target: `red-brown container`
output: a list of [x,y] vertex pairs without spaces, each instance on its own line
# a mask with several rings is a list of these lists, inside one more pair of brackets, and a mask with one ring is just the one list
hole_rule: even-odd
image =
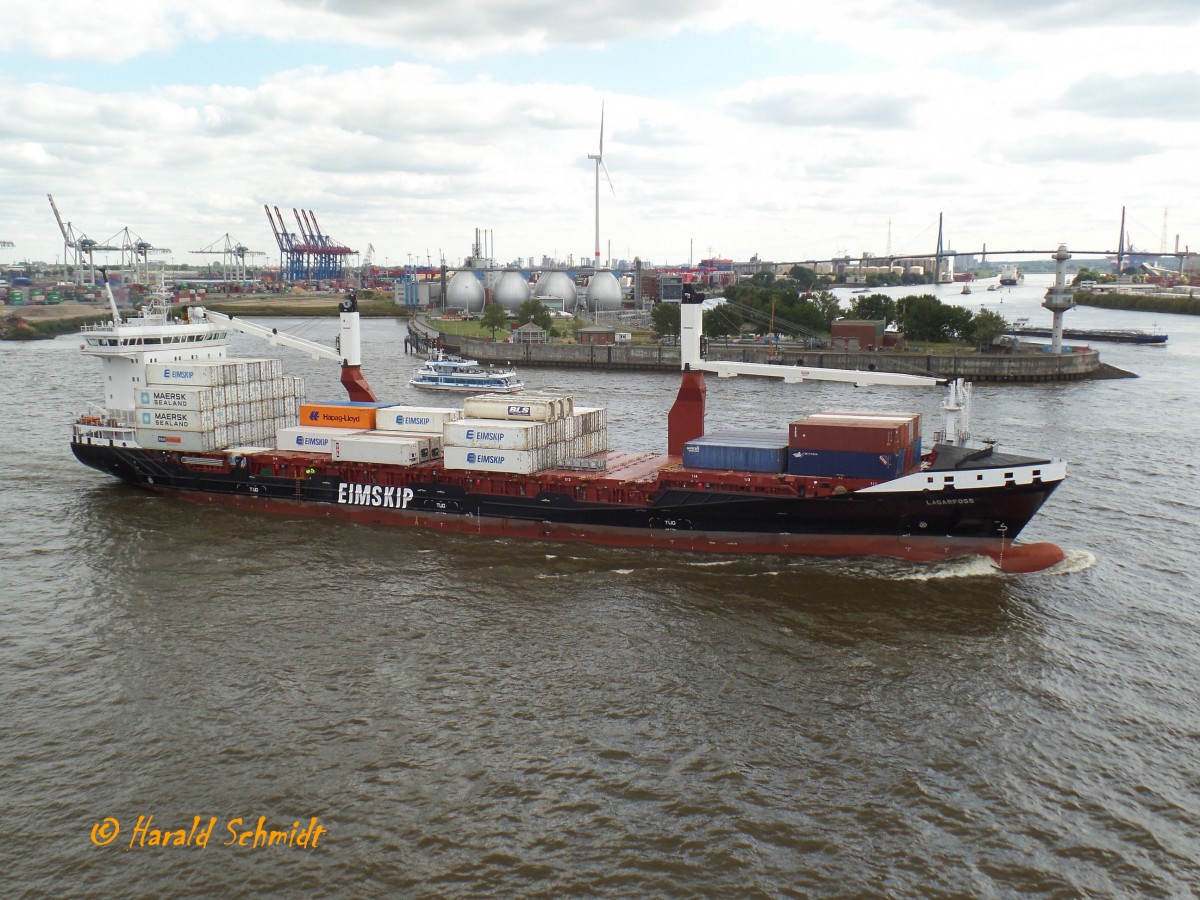
[[815,417],[808,417],[789,423],[789,448],[793,450],[802,449],[829,451],[843,451],[891,454],[910,446],[911,424],[906,422],[882,422],[868,418],[856,419],[849,417],[840,417],[836,419],[823,419]]
[[883,423],[904,422],[909,423],[909,431],[906,441],[911,443],[921,436],[921,415],[917,413],[908,413],[904,414],[872,412],[857,412],[832,410],[815,413],[809,418],[822,419],[840,419],[847,416],[857,419],[867,419]]

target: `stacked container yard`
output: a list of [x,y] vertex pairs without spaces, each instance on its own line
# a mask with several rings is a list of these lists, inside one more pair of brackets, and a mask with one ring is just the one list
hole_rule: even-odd
[[919,464],[921,451],[920,434],[920,415],[914,414],[901,416],[864,413],[822,412],[789,423],[789,440],[788,473],[795,475],[888,480],[899,477],[911,466]]
[[134,412],[138,443],[145,447],[195,452],[218,450],[236,446],[272,446],[279,430],[294,424],[303,398],[303,383],[301,379],[283,374],[280,359],[220,359],[211,360],[146,364],[145,389],[138,390]]
[[572,397],[555,395],[524,394],[519,398],[502,395],[480,395],[466,398],[463,405],[466,418],[445,422],[443,429],[443,460],[445,468],[519,474],[532,474],[552,468],[597,468],[603,466],[599,459],[587,459],[607,451],[607,414],[605,409],[589,408],[575,411]]

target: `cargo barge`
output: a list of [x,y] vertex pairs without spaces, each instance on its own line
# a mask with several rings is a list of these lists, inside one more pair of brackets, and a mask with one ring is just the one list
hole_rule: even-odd
[[[682,308],[684,372],[667,424],[668,452],[618,452],[608,448],[606,410],[577,408],[570,397],[529,394],[468,396],[462,408],[391,405],[378,400],[361,373],[358,314],[352,296],[342,304],[338,351],[196,307],[183,322],[151,303],[139,317],[122,321],[113,302],[111,323],[84,329],[82,350],[103,362],[106,402],[72,424],[71,450],[81,462],[130,484],[197,502],[382,525],[614,546],[739,554],[883,556],[926,562],[974,554],[989,557],[1005,572],[1033,571],[1055,565],[1064,555],[1053,543],[1019,544],[1014,540],[1066,476],[1063,461],[1010,454],[966,443],[965,415],[970,386],[950,382],[945,431],[924,451],[919,416],[829,411],[804,417],[774,431],[706,433],[704,370],[721,376],[766,375],[794,382],[814,378],[864,384],[946,384],[920,376],[705,361],[700,349],[700,299],[686,295]],[[234,329],[339,362],[348,400],[308,404],[300,382],[283,374],[276,360],[234,360],[225,354]]]
[[[1121,330],[1117,329],[1078,329],[1064,328],[1061,337],[1073,340],[1143,344],[1165,344],[1168,340],[1168,334],[1156,334],[1136,329]],[[1016,326],[1006,329],[1006,333],[1012,336],[1049,338],[1053,337],[1053,329],[1041,327]]]

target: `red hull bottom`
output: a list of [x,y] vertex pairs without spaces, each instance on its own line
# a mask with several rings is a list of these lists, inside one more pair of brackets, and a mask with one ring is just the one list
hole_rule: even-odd
[[931,536],[812,535],[654,530],[637,528],[568,524],[518,519],[316,503],[263,497],[176,490],[153,486],[154,491],[206,505],[220,505],[277,514],[335,518],[371,525],[416,527],[458,533],[554,541],[577,541],[612,547],[733,554],[767,554],[838,557],[879,556],[918,562],[931,562],[971,555],[992,558],[1002,572],[1025,573],[1047,569],[1066,558],[1062,549],[1052,543],[1015,544],[996,539]]

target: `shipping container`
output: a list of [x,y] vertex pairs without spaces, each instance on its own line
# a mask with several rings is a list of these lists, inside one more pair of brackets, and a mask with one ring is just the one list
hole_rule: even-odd
[[789,450],[787,470],[790,475],[857,478],[880,480],[888,480],[899,477],[904,471],[905,452],[879,453],[839,450],[801,448]]
[[532,450],[544,448],[553,443],[554,423],[536,422],[521,422],[491,419],[468,418],[445,423],[443,430],[444,445],[479,449]]
[[685,443],[683,454],[683,465],[688,468],[698,468],[767,473],[781,473],[786,470],[788,462],[788,443],[776,433],[766,437],[728,432],[723,432],[701,437]]
[[221,449],[227,445],[216,432],[172,431],[143,428],[139,428],[135,430],[136,441],[140,446],[151,449],[191,452],[205,452]]
[[138,408],[135,412],[137,426],[150,429],[188,431],[192,432],[211,431],[217,427],[228,424],[227,414],[223,408],[215,410],[195,411],[172,409]]
[[198,411],[211,409],[225,404],[224,393],[221,389],[198,387],[184,385],[171,387],[153,386],[137,391],[137,404],[139,408],[154,408]]
[[443,463],[446,469],[518,474],[533,474],[552,467],[552,460],[550,450],[545,448],[534,450],[511,450],[477,449],[447,445],[443,449]]
[[907,423],[910,427],[908,438],[908,443],[920,436],[921,432],[921,415],[917,413],[902,414],[870,412],[824,411],[811,415],[809,418],[821,420],[839,420],[847,417],[858,420],[874,420],[883,423]]
[[305,403],[300,406],[299,420],[302,425],[316,427],[342,428],[356,430],[375,429],[377,407],[345,404],[327,404]]
[[442,430],[445,423],[463,418],[463,410],[456,408],[408,406],[387,406],[379,409],[376,416],[376,429],[389,431],[437,433]]
[[465,398],[463,411],[465,418],[501,420],[552,422],[573,413],[573,400],[569,397],[542,396],[544,397],[522,395],[518,398],[502,394],[485,394]]
[[[435,460],[442,458],[443,438],[442,433],[396,432],[377,431],[371,433],[394,435],[401,434],[405,437],[418,441],[421,445],[428,448],[428,459]],[[424,462],[426,457],[422,456]]]
[[275,447],[281,450],[293,450],[332,453],[334,441],[355,433],[347,429],[327,427],[295,426],[279,429],[276,434]]
[[422,461],[419,442],[394,435],[373,435],[368,433],[333,438],[332,459],[337,460],[405,466],[417,464]]
[[820,450],[879,453],[891,453],[911,445],[911,423],[906,421],[882,422],[876,419],[843,417],[823,419],[808,417],[789,423],[788,443],[790,448]]
[[583,433],[587,433],[607,429],[608,422],[607,409],[603,407],[595,408],[588,408],[576,407],[573,414],[580,419]]
[[147,385],[191,385],[212,387],[230,384],[247,384],[267,378],[276,378],[283,374],[280,360],[273,358],[253,359],[225,358],[218,359],[156,362],[147,364],[145,378]]

